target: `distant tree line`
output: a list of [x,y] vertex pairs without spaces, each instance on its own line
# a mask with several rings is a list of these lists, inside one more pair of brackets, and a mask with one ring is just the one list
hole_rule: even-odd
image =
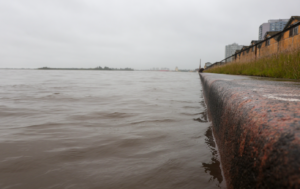
[[100,66],[98,67],[97,67],[94,69],[101,70],[121,70],[132,71],[135,69],[129,68],[125,67],[127,68],[110,68],[106,66],[103,68]]
[[103,67],[99,66],[95,68],[58,68],[42,67],[37,69],[46,70],[105,70],[120,71],[134,71],[134,69],[130,68],[112,68],[106,67],[106,66],[102,68]]

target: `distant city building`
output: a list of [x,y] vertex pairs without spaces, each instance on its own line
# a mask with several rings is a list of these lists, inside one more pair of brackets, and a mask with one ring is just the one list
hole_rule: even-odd
[[[239,45],[236,43],[232,43],[234,44],[228,45],[225,47],[225,58],[226,58],[233,55],[234,53],[235,55],[236,50],[241,50],[243,47],[243,45]],[[230,58],[225,61],[229,62],[232,61],[232,58]]]
[[263,23],[263,24],[259,26],[259,33],[258,40],[263,40],[266,33],[266,32],[271,31],[282,31],[289,20],[290,19],[279,19],[277,20],[269,20],[268,23]]
[[178,67],[177,68],[176,66],[175,71],[178,72]]
[[259,35],[258,40],[263,40],[264,36],[266,32],[270,31],[270,23],[263,23],[263,24],[259,26]]
[[213,64],[209,62],[207,62],[206,64],[205,62],[204,69],[205,69],[209,66]]
[[163,67],[159,70],[162,71],[169,71],[169,68],[165,68]]

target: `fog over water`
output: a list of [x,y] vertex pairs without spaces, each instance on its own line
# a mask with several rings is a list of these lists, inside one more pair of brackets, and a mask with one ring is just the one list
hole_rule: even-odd
[[128,189],[139,188],[188,188],[219,188],[224,185],[217,153],[211,130],[211,123],[207,121],[205,104],[202,94],[201,84],[197,73],[128,72],[92,71],[56,71],[34,70],[0,70],[1,81],[0,92],[0,188],[21,189],[47,188],[58,189],[124,188]]

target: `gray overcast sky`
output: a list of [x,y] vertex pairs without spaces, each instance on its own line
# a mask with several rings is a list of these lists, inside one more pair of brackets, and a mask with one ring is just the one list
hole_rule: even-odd
[[251,40],[258,38],[258,26],[270,19],[289,18],[294,15],[300,15],[299,9],[300,5],[300,0],[211,0],[207,1],[201,0],[0,0],[0,68],[34,68],[46,66],[51,67],[82,67],[86,68],[100,66],[119,67],[131,67],[137,69],[143,69],[155,67],[166,67],[173,69],[177,66],[181,69],[192,69],[197,68],[201,57],[203,63],[219,61],[224,58],[225,45],[235,42],[242,45],[248,45]]

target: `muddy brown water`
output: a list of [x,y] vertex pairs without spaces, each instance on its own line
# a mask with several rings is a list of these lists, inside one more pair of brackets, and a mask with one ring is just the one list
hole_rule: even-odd
[[224,188],[224,182],[221,172],[218,154],[212,134],[211,123],[207,120],[205,103],[203,98],[201,84],[197,73],[154,72],[80,71],[10,70],[0,70],[0,188],[5,189],[110,189],[120,189],[151,188],[163,189]]

